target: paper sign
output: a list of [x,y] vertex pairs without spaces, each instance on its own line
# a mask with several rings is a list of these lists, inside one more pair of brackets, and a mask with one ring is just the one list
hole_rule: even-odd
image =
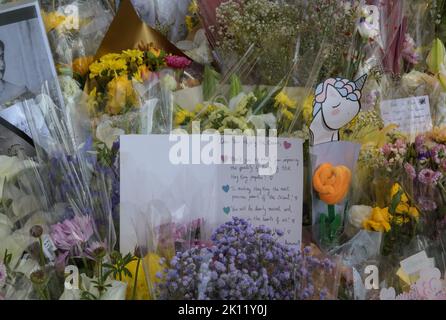
[[428,131],[432,129],[432,119],[430,109],[429,96],[421,96],[419,97],[413,97],[401,99],[383,101],[381,104],[381,113],[385,126],[395,124],[399,125],[399,130],[414,137],[416,134]]
[[[212,228],[231,219],[236,216],[248,220],[254,225],[265,225],[274,229],[281,229],[285,233],[281,242],[299,246],[301,242],[303,181],[303,141],[298,139],[277,139],[277,145],[270,144],[268,148],[277,148],[277,163],[275,175],[260,175],[259,170],[265,166],[258,163],[248,163],[247,155],[250,147],[258,148],[261,143],[257,142],[253,144],[245,139],[240,142],[236,139],[232,146],[232,155],[226,152],[231,149],[223,139],[217,143],[221,147],[220,164],[192,164],[199,161],[200,155],[195,148],[194,138],[199,136],[187,136],[190,148],[187,152],[191,162],[187,164],[173,164],[170,155],[176,142],[169,141],[169,135],[130,135],[121,137],[121,186],[121,236],[120,243],[122,252],[131,252],[135,245],[135,212],[144,214],[150,201],[159,200],[165,204],[173,216],[181,220],[187,214],[193,215],[192,218],[204,218],[206,225]],[[198,148],[204,149],[209,143],[198,141]],[[243,154],[235,152],[241,145],[244,149]]]
[[429,267],[431,266],[432,262],[428,257],[425,251],[422,251],[400,262],[400,264],[402,268],[405,273],[406,274],[410,276],[411,275],[418,272],[424,268]]
[[[221,208],[220,221],[223,222],[233,216],[243,218],[255,225],[265,225],[285,232],[284,238],[286,244],[300,246],[301,238],[302,212],[303,176],[303,146],[302,141],[295,139],[279,139],[277,145],[278,157],[276,174],[271,176],[259,175],[259,165],[226,165],[218,169],[218,181],[222,184],[218,196]],[[242,162],[246,163],[246,156]]]

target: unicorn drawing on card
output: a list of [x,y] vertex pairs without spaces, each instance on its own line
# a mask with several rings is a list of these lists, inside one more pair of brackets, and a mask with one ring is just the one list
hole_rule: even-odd
[[316,145],[333,141],[339,141],[339,130],[348,124],[357,116],[361,109],[361,92],[367,79],[367,75],[364,75],[354,82],[347,79],[337,78],[329,78],[317,86],[315,92],[315,98],[313,110],[313,120],[310,126],[311,138],[312,145]]

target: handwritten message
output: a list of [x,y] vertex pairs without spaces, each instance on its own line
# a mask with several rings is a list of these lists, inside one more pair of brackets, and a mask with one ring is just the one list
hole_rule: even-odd
[[413,97],[401,99],[383,101],[381,104],[381,114],[385,125],[397,124],[402,132],[406,133],[413,137],[418,133],[421,133],[432,129],[432,121],[430,109],[429,96],[421,96],[419,97]]
[[[286,139],[260,140],[247,138],[237,139],[229,144],[223,137],[216,142],[221,153],[212,151],[214,159],[220,159],[219,163],[203,164],[193,164],[192,160],[197,154],[194,142],[198,137],[192,135],[185,140],[186,147],[180,150],[179,145],[169,140],[169,135],[130,135],[121,137],[121,177],[120,181],[121,199],[121,236],[120,243],[122,252],[131,251],[136,243],[135,227],[142,217],[134,218],[135,213],[146,215],[148,203],[155,200],[163,202],[171,213],[173,220],[185,221],[189,218],[203,218],[207,226],[214,228],[218,225],[237,217],[245,219],[256,226],[264,225],[273,229],[283,231],[282,243],[300,246],[302,235],[303,173],[303,141],[298,139]],[[196,145],[205,154],[207,143],[202,141]],[[261,168],[271,167],[274,174],[263,174]],[[181,160],[186,161],[190,157],[190,163],[177,163]],[[172,155],[180,157],[172,162]],[[259,148],[268,151],[258,153]]]
[[259,165],[236,165],[232,164],[224,166],[218,172],[221,185],[219,200],[221,204],[221,209],[224,215],[222,220],[232,216],[244,218],[254,225],[266,225],[271,228],[280,230],[284,232],[284,243],[299,246],[301,241],[303,179],[303,158],[302,141],[295,139],[278,139],[277,147],[277,165],[276,174],[269,176],[259,175]]

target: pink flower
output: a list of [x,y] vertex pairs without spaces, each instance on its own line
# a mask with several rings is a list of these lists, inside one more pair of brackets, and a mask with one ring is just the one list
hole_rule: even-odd
[[434,171],[430,169],[422,169],[418,175],[418,179],[422,184],[429,185],[436,185],[441,178],[442,178],[442,174],[439,172]]
[[392,151],[392,145],[390,144],[385,144],[381,149],[381,153],[386,156],[390,155]]
[[417,175],[416,172],[415,168],[410,164],[409,163],[405,163],[404,166],[405,171],[408,176],[413,180],[415,179]]
[[176,69],[184,69],[190,65],[192,61],[184,57],[171,55],[165,58],[166,64],[170,67]]
[[88,241],[94,232],[93,225],[93,219],[89,216],[82,216],[76,215],[73,219],[69,220],[68,219],[51,227],[51,237],[54,243],[57,248],[63,251],[69,251]]
[[446,146],[438,144],[431,150],[433,161],[438,164],[441,164],[444,158],[445,159],[446,157]]

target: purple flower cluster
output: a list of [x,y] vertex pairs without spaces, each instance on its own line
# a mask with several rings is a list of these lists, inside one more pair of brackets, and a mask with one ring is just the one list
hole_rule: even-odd
[[157,274],[162,280],[158,286],[159,295],[161,299],[239,300],[276,299],[284,300],[297,299],[309,299],[319,294],[321,299],[325,297],[326,291],[317,292],[313,283],[313,275],[315,270],[321,270],[331,271],[334,265],[330,260],[322,261],[308,255],[309,251],[300,252],[292,247],[282,244],[278,241],[283,232],[262,226],[254,227],[243,219],[233,218],[233,220],[222,225],[216,229],[211,238],[213,245],[209,248],[196,246],[186,251],[177,253],[163,274]]
[[435,185],[437,184],[442,177],[443,176],[441,172],[431,170],[431,169],[426,168],[421,170],[418,175],[418,179],[422,184],[430,186]]

